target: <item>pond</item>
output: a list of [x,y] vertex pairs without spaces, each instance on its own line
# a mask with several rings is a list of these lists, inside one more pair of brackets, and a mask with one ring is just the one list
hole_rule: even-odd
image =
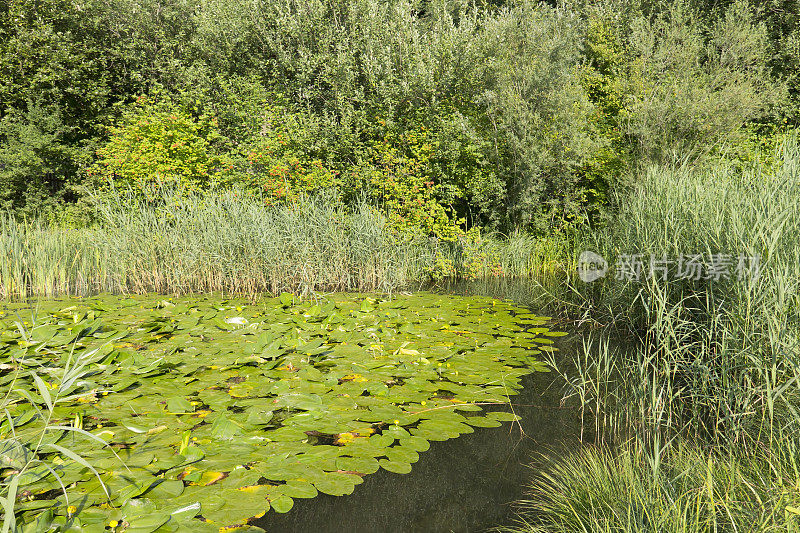
[[[573,452],[580,448],[580,419],[576,405],[561,405],[562,390],[550,373],[532,373],[522,379],[523,388],[512,400],[514,411],[522,419],[511,427],[479,428],[473,433],[443,442],[433,442],[408,475],[398,475],[382,471],[367,477],[351,496],[337,497],[322,495],[310,500],[298,501],[289,513],[268,515],[255,523],[272,533],[290,533],[303,531],[326,532],[425,532],[440,533],[485,531],[495,527],[512,525],[515,517],[513,503],[524,498],[535,464],[544,456]],[[485,281],[445,283],[426,288],[443,294],[490,297],[510,301],[538,312],[548,301],[548,294],[525,280],[498,279]],[[577,334],[554,339],[559,351],[554,354],[557,362],[569,360],[581,339]]]
[[[10,427],[0,427],[6,448],[0,452],[9,470],[26,457],[36,457],[40,465],[24,472],[25,498],[19,504],[23,519],[70,520],[87,532],[135,526],[137,531],[212,531],[224,526],[249,523],[271,531],[340,531],[344,523],[352,531],[476,531],[509,521],[509,503],[522,495],[532,454],[575,446],[578,433],[576,411],[560,407],[559,394],[540,361],[561,335],[546,328],[546,321],[523,307],[488,298],[424,293],[387,298],[365,295],[338,295],[301,303],[288,294],[256,304],[219,298],[103,297],[2,306],[2,387],[27,390],[24,398],[7,404],[16,435],[9,440]],[[71,503],[67,517],[60,510],[67,504],[50,473],[61,475]],[[97,473],[66,459],[71,449],[97,468]],[[120,506],[103,505],[107,488]],[[44,447],[34,445],[44,431]]]
[[[514,519],[513,502],[525,497],[525,487],[532,475],[531,464],[536,462],[539,455],[573,451],[579,448],[580,422],[575,406],[560,407],[561,392],[549,374],[536,373],[523,378],[524,389],[513,400],[514,411],[522,417],[518,425],[495,428],[479,428],[473,433],[443,442],[433,442],[429,450],[423,453],[408,475],[399,475],[381,471],[367,477],[351,496],[335,497],[320,495],[314,499],[298,501],[290,512],[282,515],[270,514],[255,523],[272,533],[291,532],[339,532],[343,530],[357,532],[478,532],[502,525],[511,525]],[[571,348],[571,341],[557,341],[561,350]]]

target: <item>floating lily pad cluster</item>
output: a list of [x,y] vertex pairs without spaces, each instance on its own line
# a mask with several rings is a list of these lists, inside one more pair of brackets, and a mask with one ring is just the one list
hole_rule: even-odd
[[[229,527],[254,530],[247,522],[270,511],[288,512],[296,498],[312,498],[318,494],[347,495],[368,475],[381,469],[406,474],[432,441],[443,440],[515,419],[508,399],[519,390],[522,375],[547,369],[537,358],[542,350],[553,350],[546,319],[511,304],[490,299],[421,294],[384,299],[345,294],[301,303],[287,294],[255,304],[218,298],[104,297],[39,304],[36,314],[7,304],[0,318],[0,390],[20,399],[9,404],[9,415],[0,427],[0,478],[7,480],[19,470],[34,449],[50,404],[53,415],[50,425],[78,428],[104,440],[105,446],[77,431],[49,430],[44,442],[56,445],[37,449],[66,489],[68,502],[53,474],[43,466],[28,469],[19,481],[18,520],[72,524],[76,531],[215,531]],[[64,366],[82,364],[80,378],[65,383]],[[96,473],[59,450],[71,450],[92,466]]]

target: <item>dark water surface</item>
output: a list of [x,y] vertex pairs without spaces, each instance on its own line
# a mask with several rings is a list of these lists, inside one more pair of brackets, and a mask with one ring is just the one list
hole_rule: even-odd
[[[294,509],[283,515],[271,512],[253,523],[271,533],[290,532],[443,532],[480,532],[494,527],[514,524],[513,502],[525,497],[525,487],[532,475],[530,464],[539,456],[573,452],[579,448],[579,415],[575,406],[561,407],[562,386],[554,382],[555,376],[547,373],[534,373],[522,379],[526,387],[513,399],[514,411],[522,417],[521,422],[494,428],[475,428],[475,432],[442,442],[431,442],[431,450],[421,453],[410,474],[400,475],[381,470],[364,478],[364,483],[356,487],[352,495],[337,497],[322,494],[312,499],[296,499]],[[453,294],[484,295],[512,300],[521,305],[531,306],[539,297],[535,289],[521,282],[505,282],[498,283],[463,283],[447,287],[445,291]],[[556,340],[560,359],[569,358],[580,336],[573,334]],[[533,311],[542,314],[540,309],[532,307]]]

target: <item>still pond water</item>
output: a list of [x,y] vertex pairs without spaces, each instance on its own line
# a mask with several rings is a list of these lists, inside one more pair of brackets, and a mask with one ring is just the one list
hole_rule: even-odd
[[[561,406],[562,389],[551,374],[536,372],[524,377],[525,388],[514,399],[514,411],[523,418],[521,422],[496,428],[475,428],[475,432],[442,442],[432,442],[430,450],[424,452],[409,474],[399,475],[382,470],[365,478],[350,496],[337,497],[321,494],[314,499],[297,500],[292,510],[285,514],[269,513],[260,521],[252,522],[272,533],[317,532],[479,532],[514,524],[513,502],[525,497],[525,487],[532,475],[532,464],[544,455],[560,454],[578,449],[580,431],[578,411],[575,406]],[[541,295],[527,283],[502,281],[494,283],[479,282],[454,285],[438,289],[453,294],[487,296],[510,300],[541,314]],[[556,340],[558,359],[569,358],[580,338],[576,333]],[[568,327],[560,326],[561,331],[569,331]]]

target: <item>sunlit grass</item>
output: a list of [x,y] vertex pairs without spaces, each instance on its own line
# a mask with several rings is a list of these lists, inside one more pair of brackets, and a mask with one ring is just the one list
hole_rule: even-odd
[[555,463],[536,477],[530,488],[528,500],[520,503],[524,516],[518,526],[508,531],[532,532],[668,532],[760,531],[798,531],[800,527],[800,493],[796,450],[787,448],[780,455],[707,452],[698,447],[677,445],[672,447],[659,468],[654,470],[652,459],[644,450],[631,445],[616,453],[591,447]]
[[102,205],[99,212],[101,227],[80,231],[47,226],[39,222],[17,222],[8,216],[0,216],[0,296],[7,298],[30,295],[85,294],[100,292],[125,293],[167,292],[177,293],[218,291],[251,294],[262,292],[329,290],[375,290],[390,291],[419,278],[433,251],[425,245],[397,245],[388,238],[382,218],[365,207],[351,211],[340,205],[310,200],[290,208],[265,208],[257,202],[225,193],[203,197],[166,198],[159,206],[128,202]]
[[[760,274],[718,279],[682,280],[672,276],[626,281],[615,280],[613,269],[605,280],[574,286],[570,303],[609,327],[598,337],[588,339],[571,365],[560,365],[567,395],[579,399],[583,424],[597,447],[555,462],[534,484],[518,531],[796,531],[798,526],[800,414],[800,150],[794,138],[780,148],[781,165],[767,170],[757,164],[748,169],[721,166],[711,170],[653,168],[622,201],[615,220],[583,245],[598,251],[612,263],[621,253],[673,258],[688,254],[723,254],[760,257]],[[632,332],[635,343],[615,347],[608,339]]]
[[[228,192],[186,197],[159,190],[159,201],[148,203],[129,197],[106,197],[98,205],[96,227],[78,230],[49,225],[39,220],[18,221],[8,214],[0,215],[0,298],[23,298],[29,296],[84,295],[102,292],[138,294],[152,292],[179,294],[217,292],[251,295],[263,293],[330,291],[391,291],[420,288],[432,279],[454,275],[476,279],[502,276],[556,279],[563,244],[556,240],[514,235],[509,238],[489,236],[476,245],[465,238],[449,243],[425,238],[399,238],[387,225],[384,216],[365,203],[349,206],[324,198],[307,198],[290,206],[266,207],[256,199]],[[442,258],[451,270],[440,271]]]

